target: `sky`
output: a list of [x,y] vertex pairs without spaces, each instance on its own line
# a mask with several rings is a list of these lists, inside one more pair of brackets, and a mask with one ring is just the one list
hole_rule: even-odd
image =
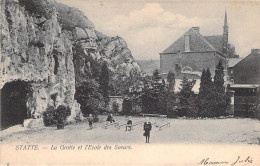
[[260,1],[246,1],[242,0],[230,1],[198,1],[196,2],[192,0],[189,1],[171,0],[89,0],[55,0],[72,7],[75,7],[82,11],[94,23],[96,30],[97,30],[109,36],[120,36],[127,42],[128,46],[131,51],[134,58],[141,60],[159,59],[159,53],[162,52],[182,35],[192,27],[196,26],[200,28],[200,33],[203,35],[223,35],[223,30],[225,9],[226,8],[229,28],[229,42],[235,46],[237,54],[241,57],[245,57],[250,53],[252,48],[260,48]]

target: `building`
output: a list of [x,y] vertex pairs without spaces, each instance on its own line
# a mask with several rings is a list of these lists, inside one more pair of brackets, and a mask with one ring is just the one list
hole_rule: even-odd
[[230,84],[234,84],[234,66],[242,60],[242,58],[231,58],[229,59],[228,60],[228,69],[227,73],[229,77],[229,82]]
[[250,54],[242,60],[236,64],[233,68],[233,73],[234,83],[235,84],[231,85],[231,89],[235,91],[234,106],[235,112],[235,116],[252,117],[259,117],[259,113],[260,87],[259,89],[260,81],[260,49],[252,49]]
[[228,41],[228,29],[227,16],[225,12],[225,16],[223,30],[223,34],[221,35],[207,36],[203,36],[200,32],[200,27],[192,27],[171,45],[160,54],[160,71],[163,78],[167,77],[167,73],[171,70],[175,71],[176,78],[181,78],[185,76],[192,79],[199,79],[201,75],[203,69],[209,68],[212,75],[214,77],[215,69],[219,61],[223,61],[222,62],[225,68],[227,63],[226,57]]

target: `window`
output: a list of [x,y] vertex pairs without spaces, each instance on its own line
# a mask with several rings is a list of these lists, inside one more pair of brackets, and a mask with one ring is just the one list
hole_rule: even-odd
[[192,68],[188,66],[187,66],[183,68],[182,67],[182,71],[187,71],[192,72]]
[[179,64],[175,64],[175,72],[180,72],[181,70],[181,66]]

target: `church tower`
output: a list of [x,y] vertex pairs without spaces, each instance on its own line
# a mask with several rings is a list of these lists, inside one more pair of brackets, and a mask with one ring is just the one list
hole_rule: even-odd
[[227,14],[225,9],[224,27],[223,25],[223,54],[226,55],[227,55],[227,51],[228,39],[228,30],[229,26],[228,28],[227,18]]

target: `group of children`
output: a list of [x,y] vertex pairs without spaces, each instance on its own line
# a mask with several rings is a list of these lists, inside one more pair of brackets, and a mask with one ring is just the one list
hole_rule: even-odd
[[[150,139],[150,132],[152,128],[152,125],[150,121],[149,117],[146,117],[146,122],[145,120],[143,127],[144,125],[144,131],[143,136],[147,137],[146,138],[146,143],[149,143]],[[124,131],[131,131],[133,123],[132,124],[132,120],[131,116],[129,116],[126,124],[126,130]],[[93,129],[93,125],[94,119],[91,113],[88,118],[89,126],[90,129]],[[115,123],[115,121],[112,114],[111,114],[109,115],[108,116],[106,120],[108,125],[109,122],[110,123]]]

